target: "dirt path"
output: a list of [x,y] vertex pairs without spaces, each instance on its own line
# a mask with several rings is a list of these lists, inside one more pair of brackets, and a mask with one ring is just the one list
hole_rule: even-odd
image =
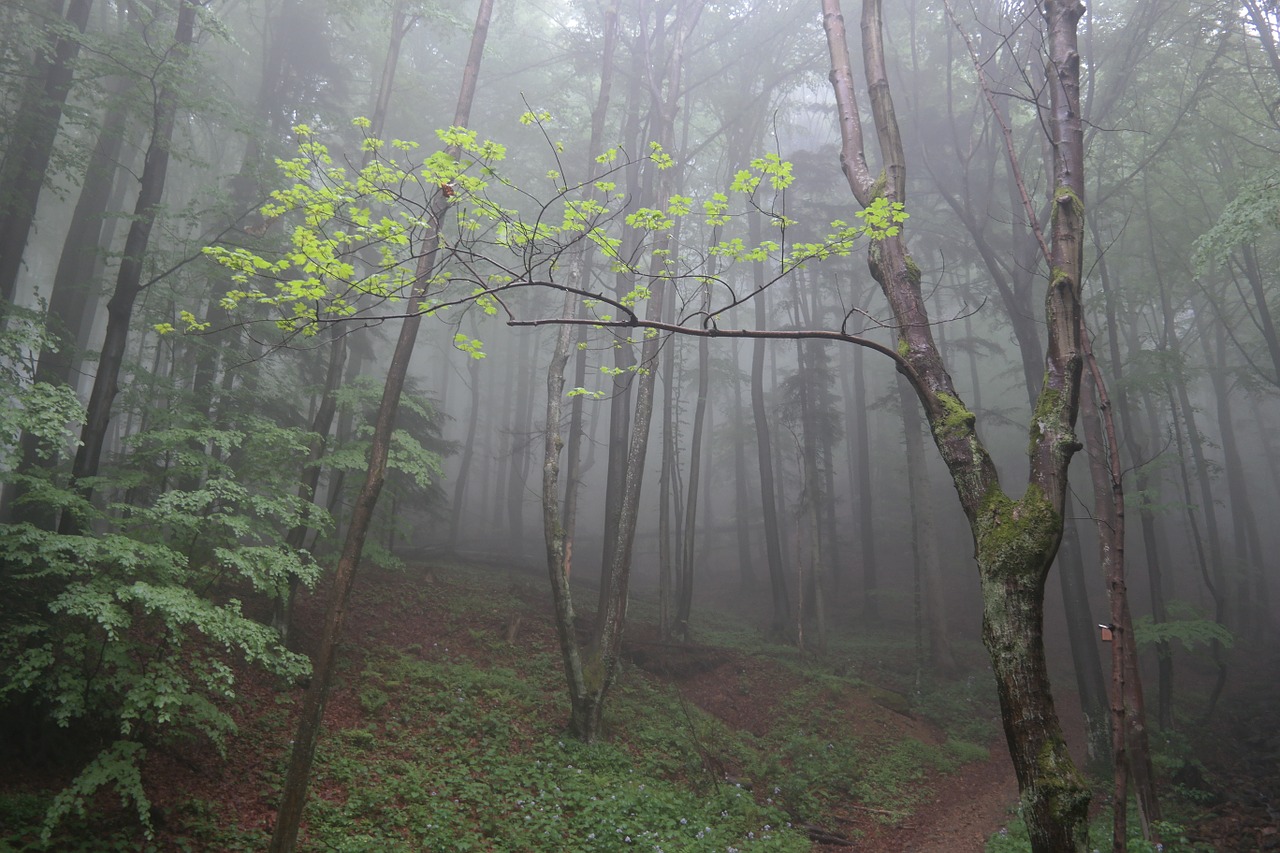
[[[877,826],[858,841],[854,849],[887,853],[970,853],[983,850],[987,838],[1004,824],[1018,797],[1017,783],[1007,751],[1002,741],[992,747],[990,758],[984,762],[967,765],[955,774],[935,781],[933,801],[920,806],[915,814],[898,826]],[[827,847],[833,851],[841,848]]]

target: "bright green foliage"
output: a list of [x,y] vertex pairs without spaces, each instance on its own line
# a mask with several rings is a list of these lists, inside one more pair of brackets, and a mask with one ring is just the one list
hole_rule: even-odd
[[[805,262],[850,255],[860,239],[896,235],[907,216],[901,204],[879,199],[857,214],[858,223],[833,222],[825,240],[789,244],[786,231],[798,224],[773,204],[763,208],[754,196],[766,188],[780,201],[794,179],[791,163],[772,153],[755,159],[735,176],[729,189],[702,199],[675,194],[653,207],[627,208],[628,199],[617,195],[612,173],[629,165],[615,148],[597,158],[609,171],[576,184],[558,166],[543,173],[556,185],[555,198],[542,202],[498,171],[507,151],[499,144],[480,140],[473,131],[453,126],[437,134],[444,149],[415,161],[410,143],[364,140],[369,163],[357,172],[337,163],[310,127],[296,127],[300,141],[296,158],[277,161],[286,184],[260,212],[269,220],[284,219],[287,244],[264,254],[243,247],[211,246],[205,253],[230,270],[238,286],[222,303],[227,310],[266,309],[284,333],[308,335],[355,312],[357,302],[403,303],[411,286],[427,294],[405,309],[431,314],[456,304],[485,300],[500,292],[553,278],[560,255],[578,240],[589,239],[616,272],[646,277],[655,258],[664,277],[679,267],[666,235],[697,210],[707,227],[731,227],[753,209],[763,212],[778,235],[749,246],[738,236],[716,238],[708,254],[733,262],[769,264],[784,276]],[[431,247],[440,251],[433,279],[418,281],[416,259]],[[638,317],[651,285],[642,284],[611,307],[632,309]],[[659,170],[674,166],[672,156],[654,141],[644,159]],[[550,146],[547,112],[525,112],[520,124],[537,128]],[[201,328],[198,318],[180,313],[177,323],[158,323],[160,331]],[[432,222],[431,202],[442,194],[449,200],[443,221]],[[478,341],[460,336],[456,346],[478,357]],[[601,324],[623,322],[621,315],[596,311]],[[637,249],[624,258],[620,252],[628,236]],[[730,195],[739,195],[742,207],[736,211]],[[367,130],[368,122],[357,118],[355,126]],[[697,268],[682,274],[699,276]]]

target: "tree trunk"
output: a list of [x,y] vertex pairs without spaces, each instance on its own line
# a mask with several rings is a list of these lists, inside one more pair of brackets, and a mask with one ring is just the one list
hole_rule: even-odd
[[[662,368],[663,390],[663,435],[659,482],[658,553],[659,568],[659,636],[664,641],[670,639],[675,621],[672,604],[673,594],[681,574],[677,562],[681,558],[673,552],[672,521],[672,498],[676,480],[678,419],[675,402],[675,365],[677,346],[674,340],[665,349]],[[674,315],[674,306],[668,303],[665,320],[671,321]]]
[[[948,633],[947,613],[941,595],[941,575],[929,479],[923,444],[918,402],[907,379],[898,376],[898,387],[903,416],[913,537],[916,571],[920,580],[919,603],[916,608],[918,623],[928,631],[928,666],[939,674],[946,675],[955,672],[956,664]],[[924,643],[918,641],[920,652],[924,651]]]
[[[353,509],[347,535],[335,573],[322,636],[313,663],[313,676],[301,708],[276,825],[269,849],[271,853],[291,853],[295,847],[307,791],[313,758],[335,663],[337,646],[362,550],[385,476],[395,418],[422,316],[416,312],[404,320],[390,362],[374,426],[367,474]],[[494,0],[481,0],[453,121],[453,125],[467,127]],[[417,263],[415,287],[409,304],[415,304],[425,298],[435,269],[439,245],[439,228],[447,202],[441,192],[432,201],[426,243]]]
[[473,463],[481,399],[481,360],[472,358],[468,364],[468,384],[470,395],[468,418],[462,454],[451,503],[451,514],[447,548],[453,554],[457,549],[466,502],[466,491]]
[[[1224,626],[1227,622],[1227,593],[1216,505],[1212,491],[1212,485],[1204,450],[1204,442],[1195,417],[1181,363],[1184,356],[1177,334],[1173,308],[1166,288],[1160,284],[1160,299],[1168,347],[1179,363],[1179,371],[1168,381],[1175,431],[1182,452],[1189,449],[1200,496],[1199,509],[1204,517],[1204,539],[1196,521],[1196,504],[1192,495],[1186,467],[1187,453],[1180,452],[1180,470],[1183,478],[1186,507],[1196,544],[1197,558],[1205,585],[1214,601],[1214,620]],[[1218,674],[1207,705],[1205,716],[1212,714],[1227,679],[1228,669],[1219,640],[1213,639],[1211,646]],[[1188,448],[1182,447],[1183,428]],[[1209,544],[1207,556],[1204,550],[1204,540]]]
[[[1263,553],[1235,428],[1226,358],[1227,335],[1222,323],[1210,330],[1205,314],[1201,313],[1201,336],[1213,391],[1232,521],[1234,569],[1233,578],[1237,612],[1242,633],[1261,640],[1270,611],[1265,596],[1266,585],[1254,582],[1263,575]],[[1212,332],[1215,344],[1211,352],[1209,339]]]
[[[91,154],[61,253],[49,298],[46,329],[51,345],[43,347],[38,358],[34,381],[76,387],[78,378],[76,368],[82,357],[78,345],[78,333],[87,316],[92,314],[97,295],[93,284],[100,255],[111,248],[102,244],[109,203],[118,172],[125,131],[126,111],[120,101],[129,85],[128,77],[121,75],[109,79],[107,86],[111,100]],[[5,483],[3,490],[3,515],[18,521],[26,521],[51,530],[56,522],[56,512],[44,507],[14,505],[27,492],[21,483]],[[28,473],[43,465],[52,465],[54,460],[42,461],[39,442],[33,434],[22,435],[19,472]]]
[[[614,348],[614,364],[606,446],[608,451],[605,489],[599,613],[604,609],[610,562],[618,541],[619,531],[618,524],[625,473],[628,435],[630,431],[635,361],[635,354],[630,346],[622,345]],[[626,118],[622,136],[627,150],[639,150],[641,129],[641,81],[646,78],[642,51],[633,50]],[[638,165],[632,164],[625,169],[626,195],[640,204],[647,203]],[[624,268],[615,274],[615,296],[621,298],[631,291],[634,285],[634,274]],[[633,257],[635,252],[634,236],[629,230],[624,232],[622,257]]]
[[8,150],[0,163],[0,259],[0,304],[16,302],[16,286],[28,237],[31,229],[68,95],[72,87],[75,61],[80,51],[80,35],[86,31],[93,0],[72,0],[63,17],[60,3],[56,3],[58,14],[64,18],[55,25],[51,21],[49,32],[59,34],[48,47],[38,47],[31,81],[15,114],[20,125],[11,131]]
[[853,354],[852,394],[846,389],[846,413],[852,407],[851,425],[846,427],[853,445],[850,456],[855,461],[858,529],[860,548],[863,599],[862,618],[869,626],[880,624],[878,569],[875,550],[874,495],[871,467],[871,445],[864,354],[861,347],[855,347]]
[[[570,728],[581,738],[594,736],[592,704],[577,637],[570,582],[572,552],[578,495],[577,475],[582,429],[581,397],[575,397],[570,418],[570,433],[564,507],[561,515],[559,500],[559,457],[562,445],[561,430],[565,365],[568,359],[569,329],[568,325],[560,327],[548,369],[546,418],[543,466],[542,502],[547,562],[555,614],[555,622],[570,699]],[[611,94],[617,27],[617,5],[605,6],[600,89],[592,115],[592,132],[588,146],[587,173],[594,177],[595,159],[602,145],[604,122]],[[593,244],[583,241],[571,250],[568,266],[570,288],[580,287],[590,265]],[[577,387],[582,387],[585,365],[580,348],[575,368]],[[567,317],[576,301],[571,292],[566,293],[564,312]]]
[[1154,823],[1160,819],[1147,734],[1144,702],[1125,577],[1125,505],[1121,467],[1113,418],[1109,414],[1110,402],[1100,378],[1101,374],[1090,350],[1086,356],[1089,367],[1082,396],[1083,420],[1098,523],[1100,558],[1108,588],[1112,637],[1112,735],[1115,787],[1113,801],[1113,847],[1116,853],[1123,853],[1127,845],[1127,809],[1126,784],[1131,778],[1137,799],[1143,838],[1153,842]]
[[743,407],[741,387],[742,383],[739,378],[740,364],[738,343],[736,339],[732,342],[731,355],[734,372],[733,383],[733,423],[732,428],[734,463],[734,513],[740,582],[743,588],[753,588],[756,580],[753,550],[751,540],[751,509],[748,495],[749,483],[746,468],[746,451],[743,425],[746,417]]
[[[118,271],[115,290],[108,304],[107,329],[81,435],[81,444],[72,467],[72,481],[82,498],[89,502],[93,489],[84,482],[97,474],[104,445],[125,352],[134,303],[143,289],[142,274],[151,231],[157,218],[166,180],[171,142],[176,119],[177,97],[173,90],[166,87],[160,89],[155,102],[151,137],[146,155],[133,217]],[[178,11],[172,60],[181,61],[193,42],[197,7],[192,0],[182,0]],[[65,534],[79,533],[87,520],[68,507],[62,514],[58,529]]]
[[[1121,353],[1116,292],[1111,283],[1106,252],[1097,258],[1104,299],[1111,370],[1115,378],[1117,410],[1124,429],[1124,444],[1130,460],[1145,460],[1149,458],[1141,437],[1142,429],[1133,413],[1124,379],[1124,358]],[[1155,493],[1142,503],[1139,516],[1144,546],[1144,560],[1147,570],[1153,620],[1157,625],[1166,621],[1165,582],[1160,560],[1155,517],[1150,507],[1161,502],[1158,494],[1159,482],[1153,483],[1146,465],[1138,465],[1134,483],[1141,494]],[[1172,726],[1173,674],[1172,650],[1168,642],[1160,642],[1156,644],[1157,668],[1157,722],[1166,730]],[[1094,216],[1090,220],[1095,242],[1102,245]],[[1154,410],[1148,405],[1146,414],[1154,423]]]
[[513,409],[513,424],[510,434],[510,463],[508,468],[507,509],[508,526],[512,547],[515,553],[523,553],[524,537],[523,509],[527,484],[529,438],[531,434],[532,412],[532,387],[535,381],[537,359],[532,356],[533,336],[527,333],[519,335],[522,339],[520,355],[514,367],[517,385]]
[[[695,562],[696,528],[702,458],[703,433],[706,417],[710,367],[709,338],[701,337],[698,344],[698,387],[690,446],[688,494],[685,506],[684,535],[681,560],[682,571],[675,622],[675,628],[685,642],[691,642],[689,621],[691,615]],[[702,288],[702,311],[705,315],[710,309],[710,288],[705,283]]]
[[[774,477],[773,453],[764,392],[764,374],[766,343],[762,338],[753,342],[751,389],[752,408],[756,434],[762,503],[762,518],[771,588],[772,604],[771,633],[775,639],[784,639],[787,634],[790,606],[782,554]],[[767,323],[766,301],[765,294],[761,292],[752,300],[755,304],[755,320],[758,328],[765,328]],[[752,245],[758,245],[762,235],[758,212],[752,211],[748,214],[749,240]],[[754,264],[755,290],[762,291],[765,272],[760,264]]]
[[[1097,649],[1098,630],[1089,606],[1080,534],[1074,519],[1069,517],[1064,522],[1064,535],[1056,563],[1067,616],[1067,630],[1076,684],[1085,725],[1087,763],[1091,773],[1103,779],[1111,769],[1111,729],[1105,683]],[[1086,614],[1087,620],[1081,621],[1077,614]]]
[[[646,336],[639,361],[640,373],[624,469],[625,474],[617,508],[617,539],[603,568],[602,583],[591,647],[584,667],[589,698],[584,739],[591,742],[599,736],[604,699],[616,675],[625,623],[632,556],[649,435],[661,340],[660,336]],[[651,123],[663,150],[672,152],[676,112],[681,98],[685,40],[696,23],[700,9],[682,1],[676,5],[675,40],[666,66],[667,97],[664,103],[654,90]],[[671,231],[663,231],[654,243],[648,279],[652,282],[646,312],[646,320],[660,323],[669,283],[666,278],[665,258],[674,248]],[[665,206],[674,190],[674,170],[666,170],[659,175],[656,198],[660,206]]]
[[[1079,104],[1080,61],[1075,29],[1085,7],[1076,0],[1048,0],[1041,7],[1048,29],[1050,107],[1045,117],[1053,159],[1051,278],[1044,297],[1049,346],[1029,444],[1030,478],[1024,495],[1015,501],[1002,491],[994,465],[976,431],[974,415],[965,408],[939,356],[920,289],[920,270],[911,260],[901,232],[872,240],[869,268],[889,302],[898,335],[897,364],[916,391],[973,533],[984,602],[983,637],[995,670],[1005,732],[1022,794],[1023,815],[1035,853],[1086,850],[1089,792],[1067,751],[1050,692],[1042,638],[1044,583],[1061,538],[1067,467],[1079,445],[1073,430],[1078,405],[1081,362],[1079,324],[1083,231],[1083,140]],[[837,0],[822,0],[842,137],[841,164],[855,198],[865,208],[882,197],[892,204],[905,200],[905,160],[886,73],[879,0],[867,0],[862,8],[863,53],[869,99],[884,163],[882,179],[875,180],[867,163],[843,21]]]

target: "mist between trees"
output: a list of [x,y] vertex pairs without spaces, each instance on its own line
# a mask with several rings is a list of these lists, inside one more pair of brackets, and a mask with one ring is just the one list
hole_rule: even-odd
[[[17,758],[78,768],[47,810],[46,833],[114,787],[151,833],[146,752],[182,738],[233,739],[239,667],[265,668],[301,703],[270,849],[294,849],[358,568],[472,560],[547,574],[570,732],[593,744],[623,668],[630,601],[655,599],[654,641],[664,648],[698,646],[701,614],[731,611],[771,643],[826,665],[840,636],[885,634],[907,645],[914,691],[970,674],[994,682],[1032,850],[1086,850],[1091,789],[1137,804],[1135,833],[1154,845],[1167,833],[1149,739],[1212,718],[1239,662],[1271,649],[1280,451],[1274,435],[1280,355],[1275,327],[1280,6],[1261,2],[1008,5],[980,0],[853,4],[649,0],[531,4],[275,0],[135,3],[8,3],[0,11],[0,240],[3,521],[0,703]],[[1092,784],[1070,756],[1058,716],[1083,719],[1080,747]],[[298,597],[326,602],[323,623],[297,624]],[[1131,833],[1123,807],[1115,810],[1114,849]]]

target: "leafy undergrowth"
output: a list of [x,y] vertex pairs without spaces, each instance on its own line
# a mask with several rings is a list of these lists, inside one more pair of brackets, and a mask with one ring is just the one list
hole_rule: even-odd
[[[910,652],[879,639],[838,636],[822,658],[803,657],[792,647],[766,645],[736,617],[707,613],[697,646],[676,647],[652,640],[642,601],[635,610],[629,658],[606,711],[607,743],[585,746],[566,735],[563,678],[547,598],[535,575],[487,568],[436,565],[398,572],[370,571],[359,581],[316,761],[301,849],[347,851],[810,850],[812,837],[866,839],[901,824],[931,797],[940,778],[988,755],[983,746],[995,733],[991,703],[969,680],[922,691],[910,686]],[[280,793],[299,690],[246,671],[230,714],[237,724],[224,757],[207,747],[151,752],[142,766],[157,834],[145,840],[130,813],[106,794],[98,794],[87,811],[64,819],[47,850],[264,850]],[[0,847],[35,851],[43,814],[72,771],[33,778],[0,777]],[[304,650],[315,642],[324,589],[300,603],[297,641]]]

